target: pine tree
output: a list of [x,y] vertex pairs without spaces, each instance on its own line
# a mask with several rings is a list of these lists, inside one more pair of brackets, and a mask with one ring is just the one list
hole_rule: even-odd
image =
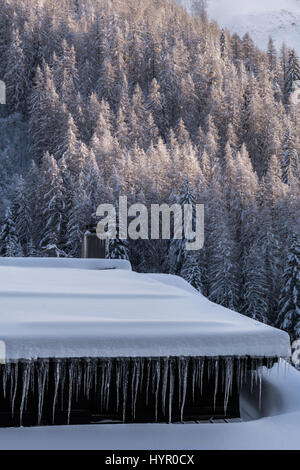
[[10,206],[8,206],[3,220],[1,224],[0,239],[0,256],[7,257],[19,257],[23,256],[23,252],[17,234],[15,223],[13,216],[12,211]]
[[288,65],[287,66],[285,82],[285,94],[287,101],[289,97],[289,96],[292,91],[293,86],[294,82],[300,80],[300,64],[299,59],[294,49],[292,49],[289,53]]
[[194,197],[188,177],[187,177],[179,195],[175,200],[177,204],[181,205],[182,220],[182,224],[178,221],[174,220],[174,233],[182,237],[180,238],[173,238],[170,243],[169,254],[169,263],[171,267],[171,271],[176,274],[180,274],[184,264],[187,255],[186,246],[185,246],[187,241],[185,237],[185,233],[183,223],[184,205],[193,205],[192,218],[191,223],[193,228],[195,228],[195,202]]
[[156,79],[154,78],[151,83],[147,103],[147,108],[151,113],[156,124],[162,136],[165,138],[167,133],[167,126],[168,124],[166,119],[164,106],[165,106],[162,96],[160,92],[160,87]]
[[26,106],[26,86],[27,86],[25,62],[24,54],[20,38],[19,31],[13,28],[11,40],[11,44],[7,53],[7,68],[3,78],[6,85],[7,95],[7,103],[11,112],[25,112]]
[[85,187],[85,176],[82,171],[79,175],[76,186],[76,190],[72,194],[71,209],[67,223],[66,234],[66,239],[65,246],[69,256],[74,257],[80,257],[82,239],[85,227],[91,223],[92,213],[90,206],[90,202]]
[[212,301],[234,310],[238,309],[239,289],[239,285],[237,259],[237,251],[234,242],[232,232],[229,225],[228,215],[224,209],[221,199],[221,191],[218,189],[214,191],[216,197],[216,201],[213,207],[208,209],[210,218],[208,239],[207,242],[209,253],[210,253],[208,271],[209,297]]
[[268,323],[268,311],[269,307],[268,300],[268,281],[264,261],[264,257],[263,248],[259,240],[254,240],[244,255],[243,276],[242,308],[242,312],[256,320]]
[[59,168],[53,156],[48,153],[46,153],[43,158],[41,167],[42,185],[42,192],[41,196],[42,200],[42,221],[43,225],[41,230],[40,247],[46,254],[51,252],[61,255],[62,232],[61,234],[64,206],[62,187],[62,180]]
[[180,274],[182,278],[186,280],[190,284],[197,290],[202,293],[204,292],[203,274],[200,267],[199,262],[192,254],[188,254],[185,258]]
[[39,67],[37,68],[34,86],[29,98],[29,133],[31,141],[31,149],[32,155],[37,161],[41,160],[45,152],[49,152],[58,158],[62,156],[60,152],[62,142],[62,136],[65,132],[65,126],[68,114],[64,105],[60,101],[55,88],[52,72],[47,64],[43,62],[43,70]]
[[[30,200],[28,192],[28,188],[22,176],[20,176],[17,182],[16,194],[13,202],[15,218],[16,231],[18,239],[22,247],[24,254],[27,255],[29,249],[32,249],[32,239],[33,227],[31,213]],[[31,243],[31,248],[28,247]]]
[[127,240],[120,239],[118,236],[114,239],[109,240],[109,244],[107,258],[112,259],[120,259],[129,260],[129,253],[128,244]]
[[281,295],[280,300],[280,309],[278,319],[278,326],[289,333],[292,341],[299,339],[300,335],[300,240],[299,235],[294,234],[292,237],[290,248],[284,273],[283,278]]
[[282,162],[282,178],[283,182],[287,184],[289,181],[289,177],[292,176],[299,177],[299,159],[296,147],[295,139],[290,126],[288,126],[285,132],[284,139],[282,147],[282,153],[283,157]]

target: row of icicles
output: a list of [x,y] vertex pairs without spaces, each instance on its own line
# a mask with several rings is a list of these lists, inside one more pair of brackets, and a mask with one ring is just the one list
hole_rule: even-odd
[[[126,413],[130,404],[131,419],[134,421],[136,413],[136,404],[140,393],[145,390],[145,405],[148,406],[150,394],[154,402],[154,412],[153,421],[157,421],[159,408],[168,421],[172,421],[174,391],[178,397],[179,414],[182,422],[187,392],[187,386],[191,387],[192,399],[203,392],[203,384],[213,380],[214,405],[216,401],[217,392],[222,391],[224,398],[224,415],[226,412],[229,398],[231,394],[234,379],[238,390],[246,383],[250,371],[251,388],[256,384],[261,384],[262,366],[272,367],[273,359],[241,357],[168,357],[165,358],[85,358],[22,360],[5,364],[0,366],[3,388],[3,398],[9,400],[13,417],[18,411],[21,425],[24,411],[26,411],[29,397],[35,395],[37,406],[37,424],[41,425],[45,399],[51,383],[51,396],[52,420],[54,424],[56,411],[59,406],[67,408],[67,423],[69,424],[73,403],[78,401],[80,395],[89,400],[92,393],[97,392],[99,409],[103,412],[108,412],[112,394],[114,393],[115,411],[121,413],[124,423],[126,419]],[[16,398],[18,394],[22,397],[18,401],[18,410],[16,410]]]

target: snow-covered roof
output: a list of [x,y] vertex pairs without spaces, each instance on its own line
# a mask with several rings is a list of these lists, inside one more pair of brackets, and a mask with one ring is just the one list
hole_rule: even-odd
[[5,341],[8,359],[50,357],[185,356],[198,356],[243,355],[287,357],[290,353],[290,343],[288,335],[284,332],[258,322],[210,302],[179,277],[155,274],[139,274],[131,271],[129,262],[118,260],[29,259],[2,259],[0,261],[0,322],[1,340]]

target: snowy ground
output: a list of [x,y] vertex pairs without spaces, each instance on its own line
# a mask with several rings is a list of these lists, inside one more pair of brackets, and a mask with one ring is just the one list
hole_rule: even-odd
[[[242,422],[206,424],[132,424],[128,425],[110,424],[79,426],[72,426],[0,429],[0,449],[105,449],[109,450],[142,449],[169,450],[173,449],[226,450],[249,449],[300,450],[300,373],[290,366],[285,368],[282,362],[280,367],[275,366],[270,373],[264,373],[263,384],[263,399],[260,418]],[[251,407],[247,399],[249,409],[243,409],[244,419],[247,419]]]

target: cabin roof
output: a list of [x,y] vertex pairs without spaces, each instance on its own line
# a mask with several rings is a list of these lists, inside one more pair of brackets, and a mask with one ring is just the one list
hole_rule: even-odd
[[0,261],[0,288],[1,310],[0,322],[1,340],[6,342],[7,359],[47,357],[110,357],[125,356],[130,357],[185,356],[229,356],[286,357],[290,355],[290,340],[286,333],[212,303],[182,279],[176,276],[155,274],[141,274],[132,272],[128,262],[119,260],[26,259],[2,259]]

